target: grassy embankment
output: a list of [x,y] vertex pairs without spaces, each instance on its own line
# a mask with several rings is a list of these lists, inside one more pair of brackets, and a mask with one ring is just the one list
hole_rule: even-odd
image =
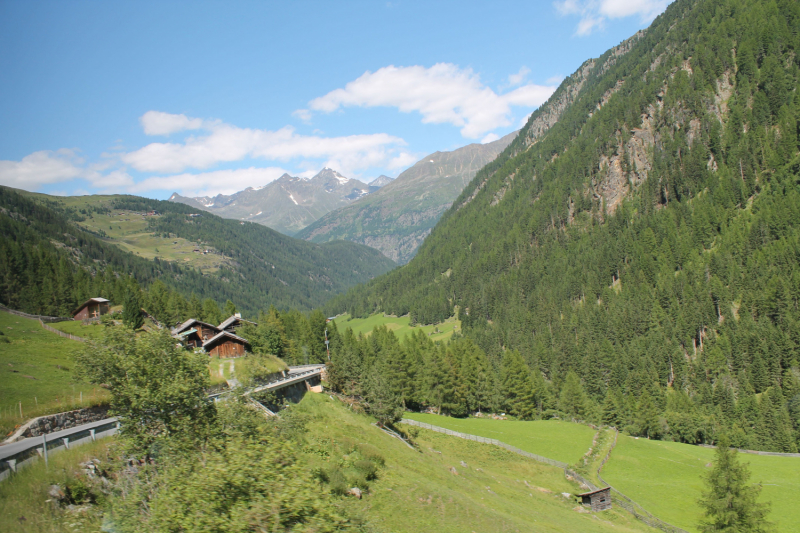
[[[75,382],[73,378],[74,365],[72,353],[83,346],[80,342],[61,337],[42,328],[38,321],[0,312],[0,330],[3,334],[0,341],[0,368],[3,376],[0,380],[0,430],[4,436],[11,432],[16,426],[33,417],[45,414],[65,411],[108,401],[108,391],[95,385]],[[22,405],[22,417],[20,417],[20,401]]]
[[[715,450],[678,443],[637,439],[620,435],[610,460],[602,470],[603,478],[659,518],[692,532],[697,531],[702,512],[696,502],[704,488],[703,475],[709,470],[714,458]],[[800,523],[800,508],[796,503],[800,498],[800,458],[792,457],[761,456],[752,454],[739,454],[740,462],[749,463],[752,483],[763,483],[763,488],[760,500],[773,503],[770,518],[776,525],[779,532],[796,532]]]
[[[386,464],[370,487],[370,492],[361,500],[347,499],[349,509],[365,518],[378,532],[413,532],[426,531],[449,532],[517,532],[521,531],[558,532],[652,531],[623,511],[615,510],[598,514],[583,513],[573,498],[563,498],[562,492],[575,493],[579,490],[576,484],[568,482],[560,469],[540,464],[497,447],[451,437],[422,429],[414,439],[419,448],[415,451],[371,425],[372,418],[349,411],[340,402],[325,395],[308,394],[299,404],[290,408],[308,416],[304,454],[312,467],[328,468],[332,465],[347,465],[347,447],[366,444],[379,450]],[[581,452],[576,445],[568,455],[579,457],[591,443],[591,435]],[[577,434],[567,429],[563,434],[568,438]]]
[[452,317],[441,323],[433,325],[415,326],[410,326],[410,317],[407,315],[400,317],[387,316],[379,312],[364,319],[356,318],[351,318],[349,314],[344,314],[336,317],[337,328],[341,334],[348,328],[352,328],[356,335],[360,333],[367,335],[371,333],[374,327],[384,325],[390,330],[401,340],[411,333],[420,329],[430,336],[433,341],[442,341],[450,338],[454,332],[461,332],[461,323],[456,317]]
[[86,444],[50,455],[47,468],[42,459],[21,469],[18,473],[0,483],[0,531],[7,533],[54,533],[84,531],[99,531],[102,523],[102,507],[90,506],[85,510],[77,509],[71,512],[54,504],[48,494],[49,487],[55,483],[63,489],[67,486],[75,486],[77,481],[86,481],[79,464],[93,458],[99,459],[108,466],[108,447],[115,439],[102,439],[94,443]]

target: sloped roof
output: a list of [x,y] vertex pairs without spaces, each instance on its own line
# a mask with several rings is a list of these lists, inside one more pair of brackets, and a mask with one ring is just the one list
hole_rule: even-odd
[[173,334],[182,332],[195,324],[203,325],[215,330],[219,330],[218,327],[208,323],[200,321],[193,318],[186,321],[172,330]]
[[234,334],[230,333],[226,331],[221,331],[221,332],[204,342],[203,347],[205,348],[217,344],[225,339],[225,337],[232,339],[237,340],[245,344],[249,345],[249,341],[245,339]]
[[255,322],[249,321],[233,315],[222,322],[217,328],[221,330],[226,328],[232,325],[236,322],[245,322],[250,324],[257,325]]
[[89,299],[74,310],[72,314],[77,314],[81,310],[87,306],[92,303],[110,303],[110,300],[103,298],[99,297],[95,297]]

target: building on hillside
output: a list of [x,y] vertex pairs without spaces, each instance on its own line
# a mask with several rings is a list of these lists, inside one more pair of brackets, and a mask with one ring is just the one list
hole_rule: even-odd
[[85,302],[72,313],[75,320],[84,320],[98,317],[109,313],[109,307],[110,301],[104,298],[96,297],[95,298],[91,298]]
[[593,512],[597,512],[612,509],[612,502],[610,493],[611,487],[607,487],[590,492],[589,492],[578,495],[582,498],[582,504],[586,505],[590,505]]
[[196,319],[189,319],[175,328],[171,332],[174,338],[178,338],[182,334],[191,329],[195,329],[200,340],[204,342],[218,334],[221,330],[217,327],[211,324],[200,321]]
[[236,313],[221,323],[218,327],[219,331],[227,331],[233,333],[245,324],[249,324],[257,326],[257,323],[243,319],[241,317],[241,313]]
[[247,340],[232,333],[226,331],[222,331],[212,338],[204,342],[203,347],[207,353],[212,356],[217,356],[221,358],[228,358],[241,356],[245,355],[246,351],[250,346]]
[[200,348],[203,346],[204,340],[202,339],[200,331],[196,328],[192,327],[179,333],[174,333],[173,337],[177,339],[185,346],[191,348]]

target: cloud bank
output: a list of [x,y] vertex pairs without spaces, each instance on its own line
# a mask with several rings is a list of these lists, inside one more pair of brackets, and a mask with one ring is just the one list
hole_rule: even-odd
[[[402,67],[388,66],[373,72],[367,72],[344,87],[332,91],[309,102],[309,109],[296,111],[296,116],[309,117],[311,111],[330,113],[344,107],[395,107],[403,113],[417,112],[421,114],[423,123],[443,124],[448,123],[461,128],[461,134],[467,138],[477,138],[497,128],[512,125],[511,106],[538,107],[555,91],[556,86],[528,84],[504,94],[498,94],[482,83],[479,76],[470,69],[461,69],[456,64],[440,63],[428,68],[420,66]],[[515,85],[521,83],[529,71],[524,67],[518,73],[509,77],[509,83]]]

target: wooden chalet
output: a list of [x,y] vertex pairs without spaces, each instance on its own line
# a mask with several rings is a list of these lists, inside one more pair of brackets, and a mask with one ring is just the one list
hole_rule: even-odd
[[214,337],[204,342],[203,347],[209,355],[224,358],[238,357],[244,355],[249,347],[249,342],[245,339],[227,331],[222,331]]
[[241,318],[240,313],[236,313],[221,323],[217,328],[221,331],[225,331],[233,333],[245,324],[257,325],[256,323]]
[[98,297],[94,298],[91,298],[85,302],[75,310],[72,312],[74,320],[83,320],[98,317],[109,313],[109,308],[110,300],[103,298]]
[[612,504],[610,492],[611,488],[608,487],[589,492],[578,495],[582,498],[582,503],[586,505],[590,505],[593,512],[597,512],[607,510],[612,508]]
[[221,330],[217,327],[211,324],[200,321],[196,319],[189,319],[172,330],[173,337],[179,338],[184,333],[191,329],[195,329],[198,337],[201,342],[198,346],[202,345],[202,343],[218,334]]

